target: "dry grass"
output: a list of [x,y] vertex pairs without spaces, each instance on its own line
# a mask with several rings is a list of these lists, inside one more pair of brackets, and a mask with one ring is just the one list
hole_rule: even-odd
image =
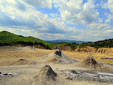
[[29,61],[30,60],[34,59],[34,58],[43,56],[48,54],[53,51],[51,50],[37,49],[35,49],[35,50],[29,47],[23,47],[25,48],[18,47],[20,48],[14,47],[0,47],[0,65],[7,65],[17,61],[20,59],[24,59]]
[[[14,47],[0,47],[0,65],[7,65],[11,64],[11,63],[19,60],[20,59],[24,59],[29,61],[30,59],[30,61],[34,59],[35,60],[37,59],[38,62],[38,59],[36,58],[43,56],[48,54],[52,52],[54,50],[39,49],[33,49],[29,47],[23,47],[25,48],[18,47],[20,48]],[[67,51],[63,51],[64,54],[72,58],[79,59],[77,60],[82,60],[86,59],[87,56],[92,55],[95,59],[97,62],[102,63],[113,63],[113,59],[100,59],[103,58],[113,58],[113,53],[105,54],[97,53],[91,52],[93,53],[89,52],[85,53],[87,52],[75,52]],[[53,58],[52,60],[48,60],[51,61],[55,61]]]
[[89,52],[75,52],[63,51],[64,54],[72,58],[78,59],[79,60],[83,60],[87,58],[87,56],[92,55],[95,59],[97,62],[102,63],[113,63],[113,59],[100,59],[103,58],[113,58],[113,53],[106,54],[108,53],[105,54],[103,53],[104,54],[99,53]]

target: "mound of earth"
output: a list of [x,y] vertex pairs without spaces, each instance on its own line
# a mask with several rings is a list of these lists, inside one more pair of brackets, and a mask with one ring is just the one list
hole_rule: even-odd
[[56,81],[57,73],[54,72],[52,68],[48,65],[45,65],[40,71],[38,77],[39,80],[43,81],[44,79],[44,81],[51,80]]
[[20,64],[27,64],[29,62],[25,59],[20,59],[16,61],[12,64],[22,65]]
[[77,65],[80,67],[90,68],[90,69],[104,72],[108,72],[113,73],[113,69],[112,68],[101,63],[98,63],[91,55],[90,56],[89,55],[86,59]]
[[62,64],[71,64],[79,61],[72,59],[65,55],[58,49],[56,50],[48,55],[46,56],[46,60],[49,62],[54,62]]
[[82,47],[77,46],[77,49],[76,47],[75,52],[94,52],[94,53],[98,50],[96,48],[88,46],[84,47],[80,48]]
[[79,64],[79,66],[92,68],[97,69],[102,67],[103,65],[104,64],[98,63],[91,55],[87,57],[84,61]]
[[25,59],[20,59],[16,61],[11,64],[12,65],[22,65],[31,64],[35,64],[37,63],[33,61],[29,61]]

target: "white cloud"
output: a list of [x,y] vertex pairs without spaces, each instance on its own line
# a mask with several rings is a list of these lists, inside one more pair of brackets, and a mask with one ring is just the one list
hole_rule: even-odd
[[104,29],[108,29],[112,27],[108,24],[96,23],[92,23],[86,26],[88,27],[88,28],[96,30],[102,30],[103,32]]
[[[10,3],[9,0],[2,0],[2,2],[0,4],[0,26],[4,28],[4,29],[1,30],[6,30],[17,34],[28,35],[32,35],[39,38],[44,39],[46,35],[46,39],[52,39],[54,34],[54,39],[62,38],[65,36],[63,36],[64,34],[70,32],[68,33],[73,33],[73,35],[76,31],[75,29],[66,27],[66,24],[62,21],[60,21],[57,19],[52,18],[52,19],[47,16],[49,15],[41,13],[40,11],[36,11],[33,6],[30,5],[26,3],[21,0],[15,1],[16,0],[12,0]],[[15,6],[20,5],[20,3],[25,7],[25,11],[21,10],[23,9],[19,9]],[[8,5],[4,5],[3,3],[7,4]],[[15,2],[20,2],[18,3]],[[50,37],[47,37],[48,36]]]
[[102,0],[101,5],[101,6],[106,9],[109,9],[112,13],[113,11],[113,0],[107,0],[107,2],[103,2]]
[[87,24],[87,29],[86,30],[82,30],[81,32],[82,36],[81,34],[82,40],[83,40],[84,37],[87,41],[88,40],[94,41],[101,40],[112,37],[113,35],[113,33],[111,32],[106,32],[110,30],[111,31],[113,31],[113,27],[112,27],[108,24],[96,23],[92,23],[88,25]]
[[[41,39],[46,40],[55,40],[59,39],[64,38],[64,34],[54,33],[55,34],[45,33],[40,33],[41,37]],[[46,36],[46,37],[45,38],[45,36]]]
[[[16,6],[17,4],[13,2],[14,3],[10,2],[10,3],[5,0],[1,2],[4,3],[9,4],[5,6],[2,4],[0,4],[0,25],[5,26],[10,26],[8,25],[13,26],[25,26],[29,28],[37,29],[38,31],[38,27],[40,31],[42,27],[42,30],[44,27],[45,31],[47,29],[51,29],[49,30],[54,29],[61,30],[63,31],[65,26],[66,25],[62,22],[55,19],[50,19],[47,14],[44,14],[39,11],[33,10],[35,9],[31,6],[25,3],[21,0],[18,2],[22,3],[26,8],[26,11],[22,11],[19,9],[15,8],[15,4]],[[52,26],[54,27],[49,27]],[[13,1],[15,0],[11,0]]]
[[104,12],[105,16],[107,16],[107,19],[105,21],[106,23],[110,23],[111,21],[112,19],[113,21],[113,0],[108,0],[105,2],[101,1],[101,7],[105,9],[109,9],[110,13],[106,12],[105,13]]
[[68,39],[72,40],[76,40],[91,41],[104,40],[105,39],[112,38],[113,34],[113,27],[108,24],[96,23],[90,23],[92,24],[87,24],[86,27],[88,29],[78,29],[72,28],[76,30],[76,31],[67,35],[66,36],[65,34],[63,39],[67,39],[65,38],[68,37]]
[[83,24],[90,23],[95,21],[99,14],[97,11],[98,10],[93,9],[95,8],[94,1],[92,0],[87,0],[89,1],[84,4],[83,5],[83,0],[68,0],[70,1],[66,0],[54,0],[55,6],[56,7],[60,7],[60,11],[63,22],[64,20],[66,23],[73,24]]
[[102,18],[98,18],[98,22],[101,22],[99,23],[103,22],[103,19]]
[[72,35],[71,37],[75,40],[81,40],[81,36]]
[[[61,16],[59,19],[59,15],[52,13],[48,15],[36,10],[38,8],[51,8],[52,6],[52,0],[0,0],[0,31],[5,30],[12,32],[16,34],[20,34],[26,36],[32,36],[37,37],[44,40],[63,39],[78,40],[82,40],[86,41],[90,40],[92,41],[99,40],[111,37],[113,36],[113,27],[112,27],[108,24],[113,18],[112,13],[111,14],[110,14],[106,12],[105,14],[107,18],[105,21],[107,22],[104,24],[103,25],[103,21],[104,19],[98,17],[99,15],[98,11],[96,10],[95,6],[97,6],[98,5],[94,4],[94,0],[87,0],[87,2],[83,3],[83,0],[53,0],[53,4],[54,3],[56,8],[59,9]],[[107,5],[106,4],[106,8],[108,8],[112,11],[112,7],[111,7]],[[81,27],[78,28],[76,27],[80,25]],[[73,23],[74,25],[74,26],[72,25]],[[69,27],[68,25],[69,23]]]
[[112,19],[113,21],[113,13],[105,13],[105,14],[107,18],[105,20],[106,23],[110,23],[111,21]]
[[[15,34],[19,35],[28,36],[32,36],[37,37],[37,35],[39,39],[40,37],[40,33],[38,33],[33,29],[28,29],[24,27],[20,28],[20,27],[13,28],[9,27],[6,27],[0,26],[0,31],[4,31],[2,30],[8,31]],[[24,28],[24,29],[23,30],[23,28]]]
[[22,0],[25,2],[33,6],[40,8],[51,8],[52,6],[52,0]]
[[109,23],[111,20],[111,18],[107,17],[109,18],[104,21],[107,23]]

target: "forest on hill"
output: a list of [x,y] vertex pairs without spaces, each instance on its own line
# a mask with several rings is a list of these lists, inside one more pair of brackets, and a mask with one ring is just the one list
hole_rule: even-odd
[[112,48],[113,46],[113,39],[108,39],[94,42],[90,42],[80,43],[69,43],[63,42],[56,44],[49,43],[40,39],[30,36],[26,37],[21,35],[17,35],[9,32],[7,31],[1,31],[0,34],[0,46],[4,46],[9,45],[11,46],[19,44],[22,45],[26,46],[30,46],[39,45],[45,47],[47,49],[52,49],[58,46],[70,46],[72,50],[76,49],[78,45],[81,49],[82,48],[88,46],[98,48],[103,48],[101,47],[108,48]]

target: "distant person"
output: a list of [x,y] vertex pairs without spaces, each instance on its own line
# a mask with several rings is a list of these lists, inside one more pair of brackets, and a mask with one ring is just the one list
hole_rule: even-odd
[[35,46],[33,46],[35,45],[31,46],[31,48],[35,50]]
[[35,46],[33,46],[34,51],[35,50]]

